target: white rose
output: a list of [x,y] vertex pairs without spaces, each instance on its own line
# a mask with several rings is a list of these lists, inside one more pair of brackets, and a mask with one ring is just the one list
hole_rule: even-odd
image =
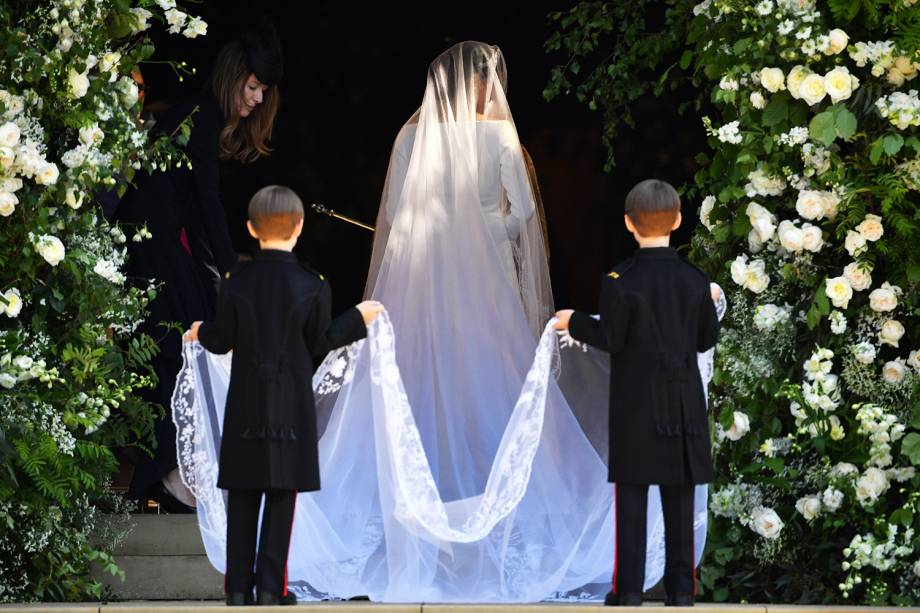
[[710,231],[713,229],[714,225],[710,220],[710,215],[716,202],[716,198],[714,196],[710,195],[703,199],[699,214],[700,222]]
[[834,103],[850,98],[853,92],[853,85],[852,76],[846,67],[837,67],[827,73],[824,78],[824,83],[827,93]]
[[870,343],[866,341],[864,341],[857,344],[852,347],[852,352],[855,358],[859,363],[868,365],[874,361],[877,354],[876,348]]
[[764,242],[761,237],[760,233],[756,229],[752,228],[747,237],[748,241],[749,250],[754,254],[758,253],[763,250],[764,246]]
[[788,251],[793,253],[801,251],[804,247],[805,239],[803,231],[792,222],[788,220],[784,220],[779,224],[778,233],[779,240],[782,247]]
[[3,191],[0,194],[0,216],[5,217],[9,217],[15,210],[16,206],[18,203],[18,199],[15,194]]
[[65,199],[65,204],[75,210],[80,208],[84,199],[84,193],[72,187],[71,187],[66,190]]
[[733,424],[725,433],[725,437],[732,441],[738,441],[750,431],[750,421],[748,416],[744,412],[735,411],[733,414]]
[[796,210],[803,219],[814,220],[824,218],[826,210],[826,200],[822,192],[811,190],[802,190],[799,193],[796,203]]
[[67,85],[68,83],[68,91],[71,97],[77,99],[81,98],[86,95],[90,84],[89,78],[86,73],[78,73],[72,67],[69,71]]
[[904,84],[905,80],[904,74],[896,68],[892,67],[887,73],[887,79],[888,83],[896,87],[900,87]]
[[882,376],[885,382],[891,385],[896,385],[902,383],[906,375],[906,369],[904,363],[899,360],[893,360],[886,363],[883,367],[882,372]]
[[79,130],[79,138],[82,143],[88,146],[91,146],[97,144],[103,140],[104,136],[103,131],[99,128],[98,124],[95,123],[89,126],[81,127]]
[[137,85],[132,78],[124,77],[118,82],[118,89],[120,93],[123,104],[128,107],[132,107],[137,103],[139,92]]
[[770,281],[769,277],[765,270],[765,263],[761,260],[755,260],[748,264],[746,271],[744,287],[756,294],[760,294],[768,288]]
[[862,504],[873,504],[889,488],[889,481],[885,472],[878,468],[870,466],[854,485],[857,498]]
[[115,70],[121,60],[121,54],[117,52],[108,52],[104,54],[100,63],[100,70],[103,72],[111,72]]
[[827,279],[825,291],[826,294],[836,308],[846,308],[853,294],[853,289],[846,277],[841,276]]
[[761,83],[765,89],[772,93],[785,89],[785,79],[783,71],[778,68],[771,68],[763,68],[760,72],[760,77]]
[[747,275],[747,267],[748,259],[746,255],[740,253],[731,264],[730,270],[733,281],[740,286],[744,285]]
[[919,560],[914,563],[913,568],[913,572],[916,577],[920,578],[920,560]]
[[20,127],[15,123],[11,122],[7,122],[0,126],[0,146],[9,147],[11,148],[16,146],[19,142],[21,134]]
[[826,55],[835,55],[840,53],[846,49],[849,39],[847,34],[842,30],[838,28],[831,30],[828,34],[828,39],[827,44],[823,50]]
[[57,167],[54,163],[45,163],[39,167],[35,179],[38,184],[43,185],[53,185],[57,180],[59,176],[59,171]]
[[898,301],[896,293],[889,287],[882,287],[872,291],[869,296],[871,309],[876,312],[888,312],[892,311],[897,307]]
[[824,207],[824,216],[830,219],[834,219],[838,212],[839,204],[840,200],[836,193],[832,192],[820,192]]
[[821,500],[815,495],[800,498],[796,503],[796,510],[808,521],[815,519],[819,514],[821,510]]
[[850,284],[853,290],[858,291],[863,291],[872,286],[871,268],[866,264],[862,264],[858,262],[852,262],[845,267],[843,271],[845,277]]
[[64,258],[66,253],[64,245],[57,237],[50,235],[41,235],[38,239],[35,245],[37,251],[50,265],[55,266],[61,262]]
[[185,24],[188,17],[187,14],[174,8],[165,11],[165,16],[169,25],[168,32],[177,35]]
[[0,304],[0,313],[5,313],[8,317],[13,318],[18,316],[22,310],[23,304],[19,290],[15,288],[11,288],[2,294],[7,304],[5,305]]
[[883,324],[879,335],[879,339],[881,343],[895,347],[899,347],[899,341],[905,333],[905,328],[901,322],[893,319],[889,319]]
[[162,10],[166,11],[175,8],[176,6],[175,0],[156,0],[157,4],[161,7]]
[[28,356],[17,356],[12,361],[13,365],[22,370],[30,370],[34,364],[34,360]]
[[749,97],[751,105],[756,109],[763,109],[766,105],[766,101],[763,95],[759,92],[752,92]]
[[856,227],[856,231],[860,233],[867,241],[877,241],[883,236],[884,230],[881,217],[873,214],[868,214],[860,224]]
[[904,76],[906,80],[911,80],[917,76],[917,65],[909,58],[905,56],[900,56],[895,60],[894,67]]
[[6,171],[10,169],[14,163],[16,154],[14,150],[8,147],[0,146],[0,169]]
[[793,67],[787,78],[787,87],[789,92],[792,97],[797,99],[800,98],[799,91],[803,80],[812,72],[802,65],[798,65]]
[[822,231],[820,228],[809,223],[804,223],[801,229],[803,236],[803,246],[807,251],[815,253],[820,252],[824,244]]
[[828,487],[822,494],[822,501],[823,505],[828,511],[833,512],[838,510],[843,502],[844,496],[843,492],[833,487]]
[[830,473],[831,477],[838,478],[843,478],[858,473],[858,468],[853,464],[845,462],[841,462],[832,467]]
[[746,213],[753,228],[757,233],[762,244],[772,239],[776,232],[775,216],[767,209],[755,202],[750,202],[746,209]]
[[759,507],[752,512],[752,522],[751,526],[754,531],[763,537],[769,539],[776,539],[780,534],[784,526],[782,521],[773,509]]
[[920,374],[920,349],[911,351],[907,360],[907,364]]
[[16,382],[16,378],[11,375],[7,373],[0,373],[0,386],[1,386],[7,389],[11,389],[15,386]]
[[865,238],[858,232],[851,230],[848,233],[845,239],[845,249],[852,257],[856,257],[867,251],[867,244]]
[[802,82],[798,90],[799,96],[812,107],[823,100],[827,93],[824,78],[816,74],[809,74]]

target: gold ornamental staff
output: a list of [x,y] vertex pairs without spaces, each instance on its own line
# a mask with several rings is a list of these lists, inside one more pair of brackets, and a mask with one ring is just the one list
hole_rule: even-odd
[[313,203],[310,208],[318,213],[337,219],[341,220],[372,232],[376,231],[373,227],[355,219],[349,217],[338,213],[333,210],[329,209],[322,205],[317,203]]

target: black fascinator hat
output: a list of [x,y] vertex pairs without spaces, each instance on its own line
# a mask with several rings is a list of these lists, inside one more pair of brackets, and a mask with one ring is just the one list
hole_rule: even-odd
[[283,60],[280,42],[275,26],[269,18],[263,18],[255,27],[244,32],[240,37],[248,55],[249,67],[259,80],[266,85],[273,85],[278,83],[283,75]]

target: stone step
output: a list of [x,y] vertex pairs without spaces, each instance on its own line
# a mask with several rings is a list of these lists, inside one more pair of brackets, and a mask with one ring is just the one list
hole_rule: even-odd
[[126,539],[115,552],[116,555],[139,556],[205,555],[205,550],[199,533],[197,514],[138,514],[131,517],[134,527]]

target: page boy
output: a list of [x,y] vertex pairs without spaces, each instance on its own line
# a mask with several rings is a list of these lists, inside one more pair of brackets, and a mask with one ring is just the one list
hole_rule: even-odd
[[681,224],[679,195],[670,184],[657,180],[645,180],[634,187],[625,198],[625,224],[640,246],[633,257],[616,266],[602,282],[598,321],[583,312],[559,311],[556,327],[611,354],[609,480],[615,484],[616,535],[613,588],[605,600],[605,605],[641,606],[645,569],[647,498],[649,484],[659,484],[665,524],[666,563],[664,580],[668,606],[692,606],[696,590],[694,560],[694,485],[713,480],[706,406],[696,355],[714,346],[720,329],[708,277],[681,259],[670,245],[670,233]]
[[[297,492],[317,490],[320,486],[315,408],[311,384],[313,357],[364,338],[367,326],[383,308],[378,302],[362,302],[335,320],[330,319],[331,291],[323,277],[301,266],[292,252],[303,228],[304,212],[302,202],[289,188],[271,185],[256,192],[248,206],[248,230],[259,241],[261,250],[252,261],[241,264],[224,279],[219,292],[216,322],[195,322],[185,339],[198,341],[212,353],[234,352],[221,442],[218,487],[228,490],[226,588],[228,605],[252,604],[255,587],[258,604],[292,604],[297,601],[287,590],[286,566]],[[265,503],[256,557],[258,518],[263,496]]]

